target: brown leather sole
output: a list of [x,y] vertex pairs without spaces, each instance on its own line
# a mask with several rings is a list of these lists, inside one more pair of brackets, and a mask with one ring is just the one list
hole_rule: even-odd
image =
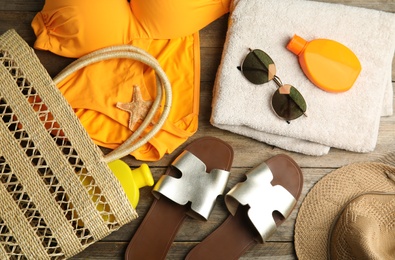
[[[248,217],[247,213],[249,208],[248,206],[239,206],[235,215],[231,215],[211,234],[189,252],[186,259],[191,260],[197,259],[214,260],[227,259],[225,260],[237,259],[247,251],[252,246],[259,243],[259,234],[256,230]],[[299,167],[293,159],[285,155],[277,155],[266,161],[273,174],[272,186],[277,185],[281,185],[291,193],[297,201],[300,196],[303,185],[303,176]],[[286,219],[279,213],[273,212],[273,217],[277,227],[283,223]],[[275,198],[266,198],[269,200],[275,200]],[[262,203],[266,203],[263,199]]]
[[[189,205],[180,205],[161,195],[160,198],[154,201],[150,209],[132,239],[127,248],[125,255],[125,259],[165,259],[169,249],[190,208]],[[189,144],[185,149],[192,153],[207,165],[207,173],[214,169],[220,169],[230,171],[233,160],[233,149],[228,144],[217,138],[211,137],[203,137]],[[177,177],[180,173],[172,167],[168,167],[165,174]]]

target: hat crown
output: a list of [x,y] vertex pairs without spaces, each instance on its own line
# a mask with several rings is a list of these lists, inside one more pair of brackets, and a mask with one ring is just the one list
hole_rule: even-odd
[[367,193],[361,195],[349,202],[333,224],[330,234],[328,253],[328,259],[393,259],[395,255],[395,194],[387,193]]

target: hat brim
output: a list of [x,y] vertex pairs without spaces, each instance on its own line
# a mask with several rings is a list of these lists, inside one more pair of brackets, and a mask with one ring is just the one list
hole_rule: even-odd
[[328,236],[333,222],[339,213],[350,200],[362,194],[369,192],[395,192],[395,182],[388,177],[390,174],[395,175],[395,167],[386,164],[370,162],[372,163],[357,163],[345,166],[328,174],[319,181],[309,192],[302,203],[297,216],[295,226],[295,248],[298,259],[327,259]]

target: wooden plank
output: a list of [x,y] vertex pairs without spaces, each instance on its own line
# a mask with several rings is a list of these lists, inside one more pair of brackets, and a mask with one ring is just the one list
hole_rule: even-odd
[[11,29],[15,29],[18,33],[24,40],[28,42],[28,44],[32,46],[33,42],[34,42],[35,36],[30,24],[35,14],[31,12],[19,12],[0,11],[0,34],[2,34],[6,31]]
[[2,0],[0,4],[0,11],[5,11],[10,12],[15,11],[19,12],[20,11],[26,11],[37,12],[41,10],[45,2],[45,0],[14,0],[10,1]]
[[352,6],[361,7],[380,10],[390,12],[395,12],[395,3],[394,1],[382,0],[316,0],[314,1],[320,2],[324,2],[340,4],[348,5]]
[[[296,259],[292,243],[288,242],[266,242],[268,243],[256,245],[251,248],[239,259],[242,260],[246,259],[277,260],[291,260]],[[81,259],[92,259],[115,260],[119,260],[124,259],[124,252],[126,251],[127,243],[125,242],[97,242],[89,247],[88,249],[70,259],[76,260]],[[167,259],[172,260],[183,260],[185,257],[192,248],[198,244],[197,242],[174,242],[169,251]]]
[[[222,50],[223,47],[225,42],[228,19],[229,15],[227,14],[217,20],[213,22],[208,26],[202,29],[199,34],[200,36],[200,45],[202,49],[207,48],[219,48]],[[204,59],[201,60],[204,61]]]

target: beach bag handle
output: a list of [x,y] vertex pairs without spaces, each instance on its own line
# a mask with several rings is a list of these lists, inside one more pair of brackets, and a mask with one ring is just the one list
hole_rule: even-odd
[[[161,129],[169,114],[172,101],[172,94],[171,85],[167,76],[156,59],[147,52],[137,47],[129,45],[119,45],[105,48],[95,51],[80,58],[73,62],[60,72],[53,80],[56,85],[73,73],[89,65],[100,61],[117,58],[126,58],[135,60],[149,66],[155,71],[156,77],[157,95],[148,113],[143,121],[136,131],[123,143],[118,147],[106,155],[104,156],[104,160],[108,163],[128,155],[129,154],[145,144]],[[160,107],[163,96],[164,100],[163,110],[158,121],[147,134],[137,141],[138,138],[148,126]]]
[[[92,140],[76,116],[75,112],[59,90],[31,47],[12,29],[0,36],[0,202],[0,236],[2,237],[0,245],[0,259],[62,259],[71,257],[133,220],[137,218],[138,214],[128,198],[121,184],[104,159],[102,151]],[[57,77],[57,82],[77,69],[97,60],[113,57],[128,57],[137,59],[155,68],[161,88],[170,86],[163,72],[156,61],[140,51],[130,47],[115,47],[94,53],[82,58],[69,67]],[[111,156],[107,157],[107,162],[123,155],[149,138],[155,133],[150,133],[143,141],[139,140],[126,149],[119,149]],[[168,96],[166,107],[172,99]],[[159,108],[157,103],[152,110]]]

